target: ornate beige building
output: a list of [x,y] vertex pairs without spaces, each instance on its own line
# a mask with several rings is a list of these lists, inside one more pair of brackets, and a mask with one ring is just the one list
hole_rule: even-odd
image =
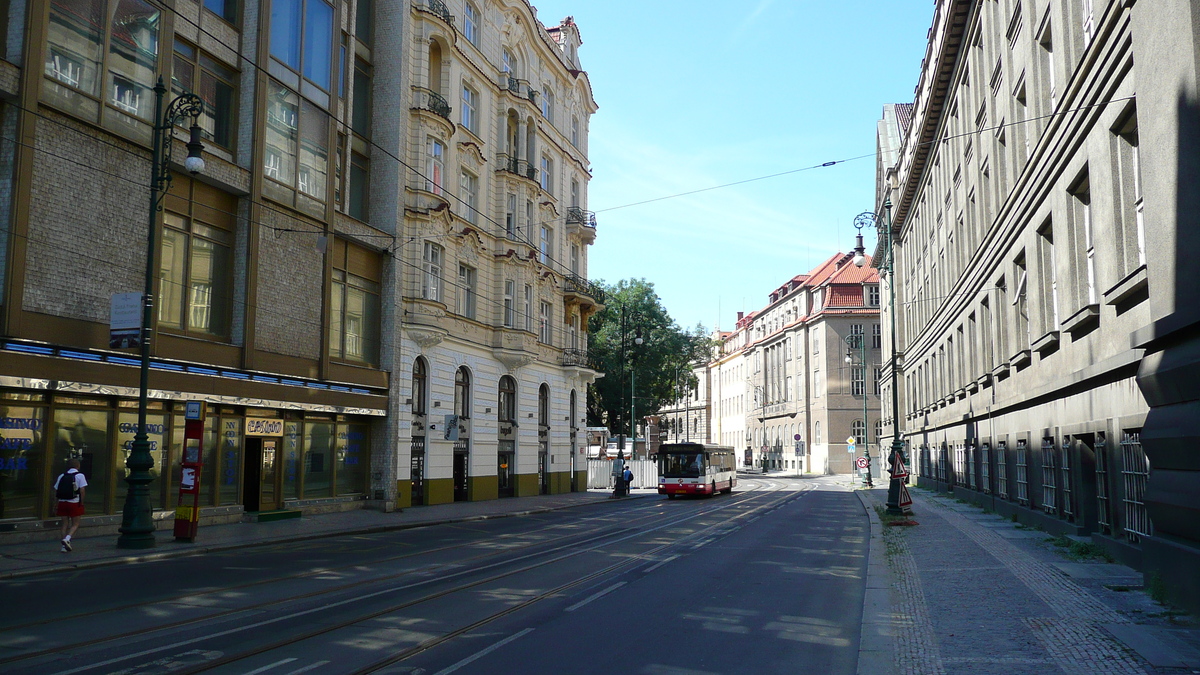
[[[411,470],[401,477],[401,504],[407,491],[424,503],[582,489],[584,418],[587,386],[596,375],[587,362],[587,317],[600,307],[601,292],[586,280],[588,247],[595,241],[595,219],[587,210],[587,131],[596,103],[579,61],[580,31],[569,17],[556,27],[545,29],[526,1],[415,3],[402,44],[409,54],[401,108],[407,109],[403,200],[407,237],[398,249],[404,292],[402,363],[405,373],[425,372],[411,385],[428,389],[412,393],[411,425],[401,422],[399,460]],[[457,417],[457,440],[446,438],[447,414]]]

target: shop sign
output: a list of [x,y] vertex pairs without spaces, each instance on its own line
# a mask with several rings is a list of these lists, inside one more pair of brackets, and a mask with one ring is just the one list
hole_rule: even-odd
[[280,419],[273,419],[246,417],[244,430],[245,436],[284,436],[284,420]]

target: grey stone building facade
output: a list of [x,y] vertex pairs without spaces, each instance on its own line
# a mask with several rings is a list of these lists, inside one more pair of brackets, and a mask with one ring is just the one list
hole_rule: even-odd
[[1179,604],[1200,607],[1200,531],[1197,527],[1195,424],[1199,393],[1195,384],[1196,292],[1182,275],[1179,261],[1195,232],[1186,170],[1195,162],[1196,7],[1187,1],[939,0],[914,103],[881,119],[877,214],[893,236],[900,370],[895,376],[904,402],[895,415],[919,481],[1056,533],[1089,535],[1120,559],[1141,569]]

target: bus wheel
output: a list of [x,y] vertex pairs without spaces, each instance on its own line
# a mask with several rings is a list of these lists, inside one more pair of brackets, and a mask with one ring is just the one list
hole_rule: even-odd
[[675,499],[676,495],[673,493],[667,493],[667,496],[669,500],[671,500]]
[[713,482],[710,486],[710,492],[711,496],[715,496],[719,493],[717,491],[715,482]]

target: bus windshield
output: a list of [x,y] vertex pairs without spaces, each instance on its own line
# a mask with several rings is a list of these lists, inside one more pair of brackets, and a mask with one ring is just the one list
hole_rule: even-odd
[[703,470],[703,452],[684,452],[664,454],[661,460],[661,476],[666,477],[699,477]]

